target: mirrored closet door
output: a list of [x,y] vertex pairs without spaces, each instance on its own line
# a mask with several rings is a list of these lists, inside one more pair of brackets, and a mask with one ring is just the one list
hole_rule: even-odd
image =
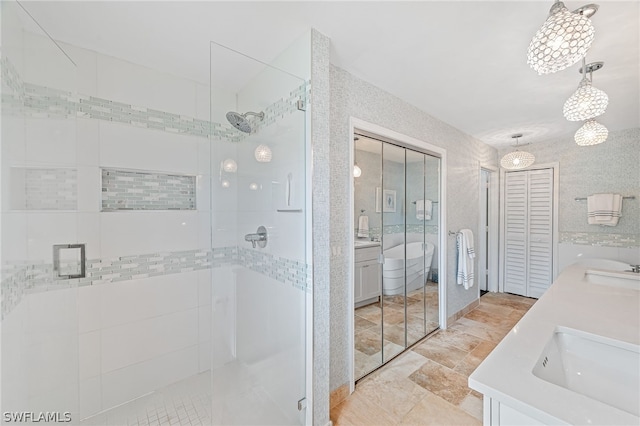
[[355,379],[360,378],[384,364],[438,328],[438,304],[437,263],[439,187],[439,158],[359,131],[354,138],[355,155],[354,176],[354,261],[354,311]]

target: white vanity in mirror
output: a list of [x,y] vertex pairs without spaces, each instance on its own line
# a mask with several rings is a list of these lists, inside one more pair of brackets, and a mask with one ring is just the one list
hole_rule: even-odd
[[382,284],[379,259],[380,255],[380,242],[364,241],[359,241],[355,240],[355,247],[354,280],[354,296],[355,306],[358,307],[377,302],[380,300],[382,289]]

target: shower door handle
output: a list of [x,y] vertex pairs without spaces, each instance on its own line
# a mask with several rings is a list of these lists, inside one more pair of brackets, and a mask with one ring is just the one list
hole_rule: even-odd
[[[53,267],[55,278],[60,280],[65,279],[85,278],[86,274],[86,251],[85,244],[62,244],[58,245],[53,245]],[[69,274],[63,275],[61,274],[62,270],[61,266],[60,255],[61,250],[79,250],[80,263],[79,264],[80,270],[75,274]]]

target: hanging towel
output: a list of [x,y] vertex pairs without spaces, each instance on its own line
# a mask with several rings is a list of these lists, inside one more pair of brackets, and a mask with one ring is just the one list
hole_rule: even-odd
[[622,197],[620,194],[603,193],[599,194],[593,194],[587,198],[588,224],[607,226],[616,226],[621,216],[622,204]]
[[369,236],[369,220],[368,216],[364,215],[360,215],[358,221],[358,228],[357,237],[364,237],[368,238]]
[[457,284],[464,285],[465,290],[472,287],[474,283],[474,260],[475,256],[473,234],[471,230],[467,229],[463,229],[456,234],[457,252]]
[[432,216],[432,200],[416,200],[416,218],[419,220],[431,220]]

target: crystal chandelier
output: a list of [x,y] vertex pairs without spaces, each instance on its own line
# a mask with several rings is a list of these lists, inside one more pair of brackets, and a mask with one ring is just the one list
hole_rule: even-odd
[[514,170],[523,169],[533,164],[535,160],[535,156],[529,152],[521,151],[517,149],[520,137],[522,137],[522,134],[516,134],[511,137],[516,139],[516,150],[506,154],[507,155],[503,156],[500,163],[503,168],[509,170]]
[[[582,121],[594,118],[601,115],[605,112],[608,105],[608,97],[605,92],[592,86],[592,72],[603,68],[603,62],[597,62],[586,65],[583,57],[583,67],[579,70],[584,75],[577,89],[565,103],[563,110],[565,118],[570,121]],[[587,71],[591,76],[587,80]]]
[[584,125],[576,132],[574,138],[577,145],[584,146],[589,146],[599,144],[605,142],[608,136],[608,129],[603,125],[595,121],[595,119],[592,119],[585,121]]
[[570,12],[561,1],[556,0],[550,10],[548,18],[532,39],[528,49],[527,62],[538,74],[547,74],[562,70],[578,62],[586,53],[594,39],[594,28],[589,18],[597,11],[598,6],[591,4],[574,11]]

